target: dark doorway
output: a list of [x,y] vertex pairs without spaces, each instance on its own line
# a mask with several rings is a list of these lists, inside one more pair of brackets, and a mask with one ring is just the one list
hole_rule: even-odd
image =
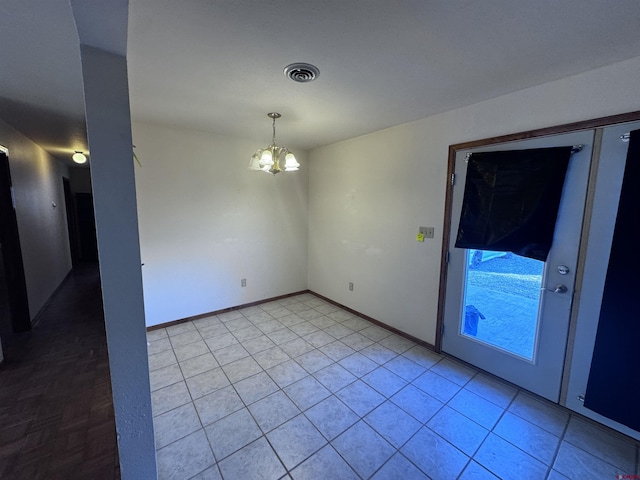
[[77,214],[77,220],[80,249],[80,260],[84,262],[94,262],[98,261],[98,254],[94,211],[92,194],[88,193],[75,193],[75,199]]
[[[4,301],[0,311],[3,315],[0,319],[0,334],[5,344],[11,339],[12,333],[29,331],[31,327],[25,278],[18,229],[9,165],[8,156],[4,151],[0,151],[0,247],[2,259],[0,273],[2,281],[4,295],[0,295],[0,301]],[[8,312],[8,316],[3,313]]]
[[80,248],[78,234],[78,226],[75,203],[70,184],[70,179],[63,177],[63,183],[67,220],[67,224],[69,239],[70,251],[73,267],[77,266],[80,259]]

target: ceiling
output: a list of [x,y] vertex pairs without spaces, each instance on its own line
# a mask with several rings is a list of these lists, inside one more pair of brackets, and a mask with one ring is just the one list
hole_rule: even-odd
[[[640,11],[637,0],[447,0],[129,0],[129,25],[127,49],[132,118],[269,142],[272,130],[266,112],[277,111],[284,115],[278,122],[278,143],[292,147],[311,149],[627,59],[640,56]],[[1,0],[0,11],[0,117],[57,156],[66,159],[72,151],[87,149],[78,40],[69,0]],[[321,70],[315,83],[297,84],[283,76],[283,67],[294,62],[310,62]],[[91,31],[95,39],[101,31]]]

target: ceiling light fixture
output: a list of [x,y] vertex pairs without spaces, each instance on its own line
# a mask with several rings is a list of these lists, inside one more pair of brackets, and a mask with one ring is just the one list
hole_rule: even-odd
[[282,116],[276,112],[271,112],[266,115],[272,119],[272,126],[273,130],[272,143],[264,149],[258,149],[251,158],[250,162],[249,169],[263,171],[274,175],[282,171],[280,167],[281,160],[284,162],[284,171],[297,171],[300,166],[293,153],[286,148],[277,146],[276,144],[275,123],[276,119]]
[[79,164],[83,164],[87,161],[87,157],[81,152],[83,151],[75,151],[75,152],[72,157],[72,159],[75,163]]

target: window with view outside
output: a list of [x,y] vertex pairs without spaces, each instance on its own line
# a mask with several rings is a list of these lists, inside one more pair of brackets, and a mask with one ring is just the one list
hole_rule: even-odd
[[508,252],[486,251],[470,249],[467,252],[467,263],[461,329],[461,334],[533,361],[533,356],[538,320],[538,315],[544,262],[524,257]]

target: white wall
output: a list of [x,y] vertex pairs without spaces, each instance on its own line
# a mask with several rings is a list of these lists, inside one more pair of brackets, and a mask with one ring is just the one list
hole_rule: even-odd
[[[480,103],[318,149],[310,152],[308,281],[309,289],[430,343],[435,343],[440,259],[444,210],[448,145],[627,112],[640,109],[640,57],[634,59],[510,94]],[[436,226],[436,238],[419,244],[415,239],[419,226]],[[348,282],[354,282],[354,292],[348,291]]]
[[[19,132],[0,120],[0,143],[9,149],[9,162],[16,203],[16,213],[25,274],[30,314],[32,320],[71,269],[71,264],[62,176],[68,176],[67,168],[48,154],[40,147]],[[53,207],[52,201],[58,206]]]
[[[227,137],[170,126],[133,122],[133,137],[137,155],[142,165],[135,168],[146,316],[147,326],[154,325],[307,289],[307,222],[308,164],[305,151],[294,151],[303,167],[296,173],[281,173],[275,176],[248,170],[249,159],[256,149],[268,143],[268,138],[250,140]],[[241,288],[241,278],[247,278],[247,287]]]

